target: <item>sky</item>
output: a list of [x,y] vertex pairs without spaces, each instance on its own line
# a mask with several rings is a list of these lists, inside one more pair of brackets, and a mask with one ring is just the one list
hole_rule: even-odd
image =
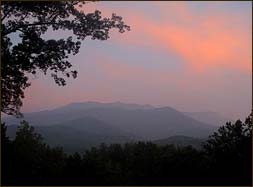
[[[148,104],[159,107],[169,106],[181,111],[195,112],[204,111],[214,111],[233,119],[244,119],[249,114],[252,107],[252,7],[251,2],[221,1],[205,2],[141,1],[137,2],[131,1],[103,1],[86,4],[82,9],[86,12],[91,12],[96,9],[100,10],[103,16],[110,17],[112,13],[122,16],[125,23],[131,27],[131,31],[121,34],[115,30],[111,32],[109,40],[103,41],[86,39],[82,44],[80,51],[77,55],[69,57],[74,67],[78,72],[77,79],[67,79],[67,84],[64,88],[57,86],[51,77],[40,74],[30,78],[32,85],[25,90],[25,97],[22,112],[28,112],[39,111],[58,107],[74,102],[96,101],[101,102],[123,102],[127,103]],[[51,38],[60,38],[67,33],[56,34],[50,31],[46,37]]]

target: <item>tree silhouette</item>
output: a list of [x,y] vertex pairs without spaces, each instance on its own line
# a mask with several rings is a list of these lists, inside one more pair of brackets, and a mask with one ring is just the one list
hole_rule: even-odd
[[248,116],[244,123],[240,121],[233,123],[228,123],[212,135],[204,145],[203,150],[197,150],[190,146],[182,147],[177,147],[173,145],[157,145],[150,142],[143,142],[127,143],[123,145],[117,144],[108,145],[104,144],[87,150],[83,153],[75,153],[71,155],[65,154],[61,148],[52,148],[45,144],[42,138],[27,122],[23,121],[16,132],[16,138],[10,141],[6,135],[6,127],[2,123],[2,176],[1,181],[3,185],[13,186],[18,185],[92,185],[159,185],[163,186],[172,185],[202,185],[250,186],[252,183],[252,160],[252,116]]
[[[71,55],[76,55],[79,51],[81,41],[89,36],[94,40],[105,40],[109,38],[109,31],[114,28],[118,29],[120,33],[131,29],[122,20],[122,18],[113,14],[111,18],[103,18],[100,11],[97,10],[93,13],[84,13],[80,8],[87,2],[79,1],[55,1],[51,2],[47,1],[29,1],[25,2],[11,1],[5,1],[1,3],[1,45],[1,63],[2,105],[1,111],[10,115],[22,116],[20,109],[24,95],[24,89],[30,86],[28,78],[28,74],[36,74],[39,70],[45,74],[50,73],[57,85],[63,86],[67,83],[63,77],[71,77],[76,78],[77,74],[77,70],[69,70],[72,66],[68,58]],[[50,29],[54,31],[63,30],[73,31],[71,36],[57,40],[55,39],[46,40],[42,36]],[[12,41],[10,35],[14,33],[19,36],[21,42]]]
[[[210,171],[216,171],[216,180],[227,181],[225,180],[230,180],[232,184],[237,185],[241,185],[242,180],[245,185],[252,183],[252,131],[252,112],[246,119],[244,123],[238,120],[233,124],[231,122],[227,122],[225,126],[220,127],[217,132],[213,133],[207,141],[207,143],[203,145],[203,147],[210,160]],[[211,176],[214,173],[210,173]]]
[[12,169],[14,168],[12,164],[12,160],[13,161],[15,157],[13,153],[13,149],[12,143],[9,139],[6,134],[7,128],[8,127],[4,124],[6,123],[1,123],[1,169],[5,172],[1,172],[1,180],[5,181],[9,181],[8,179],[10,178]]

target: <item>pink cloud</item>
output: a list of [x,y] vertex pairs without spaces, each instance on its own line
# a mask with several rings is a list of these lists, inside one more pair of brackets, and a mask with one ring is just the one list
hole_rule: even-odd
[[[123,16],[125,21],[131,26],[131,31],[118,37],[112,37],[114,41],[119,42],[124,45],[137,45],[137,46],[150,48],[154,50],[162,50],[174,53],[182,58],[189,64],[189,68],[195,69],[197,71],[203,71],[211,68],[236,69],[247,73],[251,72],[252,67],[251,58],[252,60],[251,51],[252,47],[251,38],[251,31],[235,24],[245,22],[242,16],[231,12],[230,14],[220,11],[207,11],[207,13],[197,14],[192,11],[184,2],[154,2],[154,7],[159,9],[164,19],[156,21],[150,19],[141,11],[138,12],[133,9],[130,13],[128,9],[122,9],[118,10],[119,14]],[[106,16],[113,12],[113,8],[108,8],[98,7]],[[92,7],[95,8],[96,4]]]
[[[160,51],[180,57],[183,61],[183,66],[176,72],[169,70],[170,66],[166,66],[152,69],[144,65],[140,66],[128,61],[126,57],[119,58],[112,56],[108,57],[105,52],[101,53],[101,48],[88,47],[83,50],[91,49],[90,53],[95,55],[87,56],[80,52],[80,59],[77,58],[76,61],[86,60],[78,70],[79,74],[77,79],[63,87],[56,86],[51,79],[49,80],[34,81],[31,88],[27,89],[24,108],[29,111],[48,108],[74,102],[89,101],[89,100],[105,102],[111,102],[119,100],[123,102],[130,102],[168,105],[178,107],[184,110],[189,110],[193,107],[204,109],[208,108],[223,111],[227,111],[234,106],[238,106],[243,101],[248,101],[251,97],[249,93],[249,84],[243,76],[244,73],[251,74],[252,58],[251,52],[252,48],[251,31],[242,16],[237,13],[228,13],[211,9],[198,15],[183,2],[152,2],[155,9],[159,10],[161,19],[152,14],[148,16],[144,11],[135,8],[110,6],[103,7],[98,1],[97,3],[90,3],[86,10],[91,12],[95,9],[101,10],[104,16],[110,16],[113,12],[122,16],[125,22],[131,26],[131,31],[124,34],[112,31],[110,41],[122,45],[122,51],[125,46],[130,47],[134,45],[141,49],[146,48],[156,51]],[[234,74],[229,71],[223,71],[227,69],[230,70],[239,71]],[[46,90],[50,90],[49,94]],[[242,106],[238,111],[244,107]]]
[[123,81],[138,81],[142,83],[150,83],[150,81],[155,81],[156,83],[163,82],[162,80],[167,81],[168,79],[172,80],[173,79],[173,75],[166,75],[167,79],[163,76],[166,74],[166,70],[158,69],[160,70],[149,69],[142,67],[134,65],[130,65],[126,60],[124,61],[118,61],[112,58],[111,58],[104,56],[100,56],[94,61],[98,66],[102,73],[104,73],[104,76],[111,77],[112,80]]

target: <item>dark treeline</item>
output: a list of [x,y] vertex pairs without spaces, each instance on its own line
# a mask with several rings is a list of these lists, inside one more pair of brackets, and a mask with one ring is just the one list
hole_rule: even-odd
[[210,137],[200,150],[196,150],[190,146],[186,147],[176,147],[172,145],[159,146],[149,142],[130,143],[123,145],[116,144],[110,145],[101,144],[99,147],[88,150],[83,154],[77,153],[70,155],[65,154],[62,148],[51,148],[43,142],[42,136],[34,132],[34,128],[30,126],[27,122],[22,122],[18,129],[15,140],[10,140],[6,135],[6,125],[1,124],[2,132],[2,185],[238,185],[251,185],[252,167],[252,116],[249,116],[244,123],[239,120],[233,124],[229,123],[222,127]]

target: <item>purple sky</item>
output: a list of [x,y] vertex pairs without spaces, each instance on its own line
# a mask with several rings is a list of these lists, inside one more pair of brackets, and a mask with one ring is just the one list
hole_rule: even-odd
[[[32,86],[25,91],[24,105],[21,111],[28,112],[54,108],[70,103],[90,101],[109,102],[119,101],[129,103],[150,104],[156,106],[169,106],[182,111],[213,111],[218,112],[230,118],[244,118],[249,114],[252,104],[252,23],[251,2],[116,2],[106,2],[89,3],[84,10],[91,11],[97,8],[102,11],[103,15],[110,16],[112,12],[122,16],[126,23],[131,26],[131,31],[123,34],[113,31],[109,40],[105,41],[93,41],[89,39],[84,41],[78,55],[70,57],[74,67],[78,72],[78,79],[67,79],[67,86],[63,87],[57,86],[51,77],[40,74],[31,79]],[[56,35],[52,32],[48,32],[47,38],[59,38],[67,33],[62,33]]]

